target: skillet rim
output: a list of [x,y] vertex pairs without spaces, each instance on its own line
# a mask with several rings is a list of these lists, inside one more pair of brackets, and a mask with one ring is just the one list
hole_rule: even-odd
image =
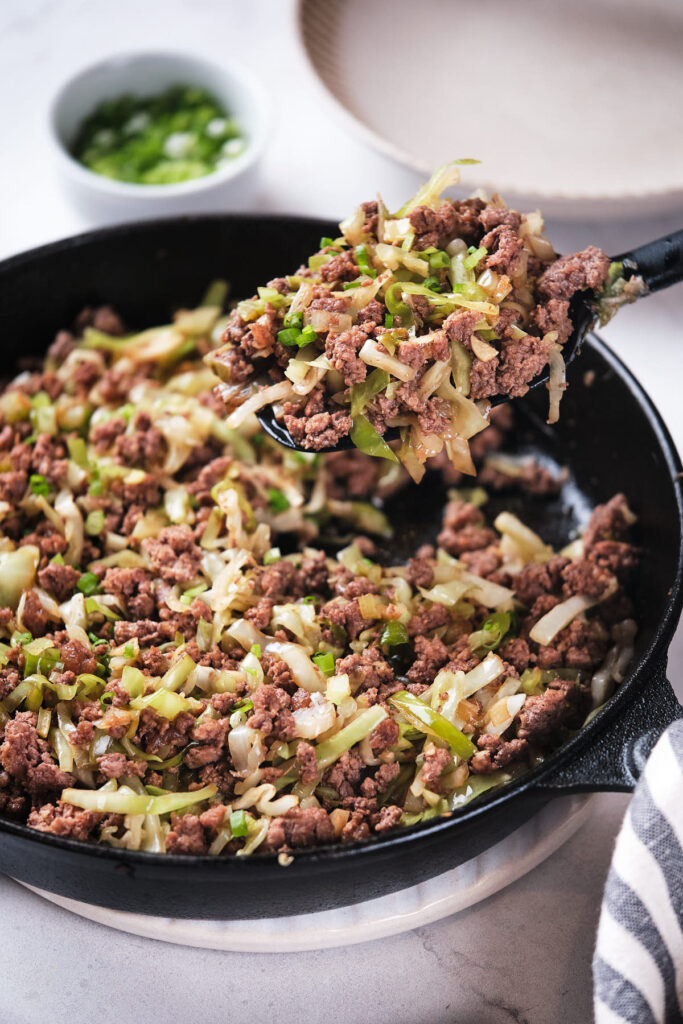
[[[633,703],[669,647],[683,604],[683,465],[667,425],[642,385],[618,356],[599,336],[592,332],[585,339],[625,385],[642,410],[654,434],[670,476],[677,508],[679,544],[674,578],[666,611],[645,651],[606,706],[580,732],[539,766],[447,817],[432,819],[387,835],[354,842],[297,850],[288,871],[295,874],[314,866],[332,867],[351,858],[384,858],[417,842],[443,838],[443,833],[471,823],[527,791],[552,795],[552,789],[542,788],[543,777],[581,756],[585,749],[600,741],[600,734]],[[162,869],[171,875],[190,866],[221,873],[259,871],[263,875],[282,870],[276,853],[243,858],[202,855],[163,854],[119,849],[42,833],[23,824],[0,818],[0,835],[5,834],[69,854],[95,858],[121,869],[136,867]],[[279,225],[296,224],[325,232],[333,222],[320,218],[294,214],[236,212],[162,217],[97,228],[29,249],[0,261],[0,283],[5,274],[52,256],[113,238],[166,229],[170,231],[189,225],[212,225],[228,222],[247,223],[254,220]]]

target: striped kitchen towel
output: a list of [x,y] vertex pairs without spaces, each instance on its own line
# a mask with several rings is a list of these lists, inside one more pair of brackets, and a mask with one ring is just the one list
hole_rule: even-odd
[[669,727],[657,743],[648,760],[619,834],[604,894],[593,965],[596,1024],[683,1024],[683,720]]

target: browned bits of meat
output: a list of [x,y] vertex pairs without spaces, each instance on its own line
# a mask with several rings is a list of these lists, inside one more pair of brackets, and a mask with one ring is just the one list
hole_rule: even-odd
[[296,848],[319,845],[334,841],[334,828],[326,811],[321,807],[304,808],[293,808],[285,816],[274,818],[270,823],[268,833],[262,847],[265,851],[276,851],[288,848]]
[[491,545],[490,547],[468,552],[463,552],[460,558],[470,572],[481,577],[487,577],[497,571],[501,564],[501,557],[497,545]]
[[220,363],[227,371],[228,380],[232,383],[240,383],[246,380],[253,375],[254,369],[253,365],[247,358],[242,350],[236,347],[226,348],[221,349],[215,356],[216,363]]
[[473,311],[463,309],[450,314],[443,324],[443,328],[450,339],[459,342],[469,348],[471,336],[474,330],[475,325],[481,320],[481,315]]
[[489,269],[513,276],[518,268],[523,249],[523,243],[516,230],[507,224],[502,224],[489,231],[481,240],[481,246],[487,249],[487,254],[480,265],[481,269]]
[[275,290],[284,295],[289,292],[289,285],[286,277],[279,277],[267,282],[267,287]]
[[502,225],[508,226],[514,231],[518,231],[521,226],[522,220],[521,214],[514,210],[510,210],[503,206],[498,206],[488,205],[482,209],[479,216],[480,222],[484,230],[488,232]]
[[47,803],[38,808],[34,808],[28,817],[27,824],[36,830],[54,835],[72,839],[89,840],[105,817],[102,813],[79,809],[71,805],[59,803],[56,805]]
[[558,494],[561,490],[566,478],[564,473],[556,474],[550,469],[540,464],[535,459],[529,459],[519,466],[521,473],[513,475],[502,471],[492,465],[485,464],[478,473],[478,480],[482,487],[495,491],[514,490],[540,496],[548,496]]
[[36,729],[36,715],[32,712],[19,712],[5,726],[4,741],[0,747],[0,763],[6,772],[21,782],[30,793],[53,790],[60,790],[72,784],[73,780],[72,776],[64,772],[52,761],[47,742],[38,736]]
[[374,823],[374,831],[379,834],[396,828],[399,824],[403,813],[402,808],[396,805],[388,805],[380,808]]
[[188,712],[182,712],[172,721],[157,714],[153,709],[145,708],[141,713],[139,725],[134,741],[148,753],[157,753],[162,747],[169,752],[166,756],[171,756],[176,753],[189,742],[189,735],[194,725],[194,716]]
[[357,599],[350,601],[340,598],[336,599],[324,605],[321,611],[322,617],[328,619],[332,625],[341,626],[346,632],[350,640],[355,640],[361,632],[372,625],[372,621],[364,619],[359,607]]
[[255,606],[245,611],[244,618],[258,629],[262,630],[266,629],[270,622],[274,603],[272,599],[268,597],[261,597]]
[[433,604],[431,607],[422,609],[411,618],[407,625],[407,629],[410,636],[414,636],[421,635],[440,628],[450,623],[451,619],[448,611],[445,606],[438,604]]
[[293,403],[286,403],[284,407],[284,422],[294,441],[301,447],[307,450],[316,451],[334,447],[341,438],[349,434],[352,424],[351,417],[344,412],[319,412],[308,417],[306,410],[307,406],[303,406],[303,416],[296,414],[302,410],[300,406],[295,414]]
[[596,506],[592,514],[587,528],[583,536],[584,551],[588,554],[593,546],[597,541],[613,540],[620,540],[625,534],[635,519],[623,494],[619,493],[610,499],[607,503]]
[[470,648],[467,635],[462,635],[449,649],[449,660],[446,666],[446,669],[453,672],[461,671],[468,672],[478,664],[480,659]]
[[523,637],[515,637],[506,641],[501,647],[499,653],[504,660],[512,664],[518,673],[522,673],[529,665],[530,659],[530,652],[528,643]]
[[437,636],[431,639],[423,636],[416,636],[414,644],[416,659],[406,675],[413,683],[422,683],[431,684],[438,671],[449,659],[449,654],[447,648]]
[[575,594],[583,594],[592,598],[598,599],[604,596],[607,591],[616,587],[616,579],[610,572],[603,569],[593,562],[586,559],[578,559],[569,563],[562,571],[563,585],[562,589],[565,596],[571,596]]
[[490,547],[497,539],[495,532],[488,527],[474,526],[467,526],[457,531],[447,527],[439,534],[439,545],[452,555],[458,556],[468,551],[474,551]]
[[315,781],[319,775],[319,768],[315,748],[310,744],[301,740],[297,745],[296,750],[296,763],[299,769],[300,779],[305,785]]
[[149,620],[140,620],[135,622],[117,621],[114,625],[114,639],[116,644],[121,645],[137,637],[142,646],[158,645],[174,639],[175,633],[174,624],[168,621],[160,622]]
[[106,572],[102,585],[104,592],[116,596],[125,612],[133,619],[149,619],[154,613],[156,606],[156,601],[152,589],[151,579],[144,569],[137,568],[110,568]]
[[587,557],[599,567],[614,574],[621,579],[625,579],[638,563],[639,559],[638,549],[627,543],[616,541],[595,541],[588,552]]
[[470,396],[473,400],[490,397],[497,394],[499,390],[497,379],[497,373],[499,365],[499,358],[495,357],[485,362],[476,357],[473,363],[470,374]]
[[561,737],[565,728],[577,728],[582,722],[589,708],[590,700],[588,689],[572,681],[556,679],[550,683],[548,689],[542,694],[528,697],[520,713],[518,732],[518,738],[527,740],[531,744],[542,748],[548,746]]
[[298,591],[297,571],[294,563],[286,559],[282,559],[258,572],[258,589],[264,596],[272,598],[282,598],[287,595],[302,596]]
[[297,684],[287,663],[277,656],[266,653],[262,655],[261,662],[264,672],[267,677],[274,686],[285,691],[289,694],[293,694],[297,688]]
[[595,246],[590,246],[578,253],[560,258],[548,266],[539,279],[537,286],[540,293],[546,297],[564,300],[570,299],[578,291],[586,289],[599,290],[607,279],[610,263],[609,257]]
[[382,326],[383,328],[386,312],[386,307],[381,303],[374,299],[358,312],[358,324],[368,331],[372,331],[374,327]]
[[471,758],[469,765],[472,772],[482,774],[488,774],[526,757],[528,750],[528,740],[516,738],[506,741],[500,737],[489,734],[483,734],[477,741],[480,751]]
[[371,733],[369,739],[372,752],[375,755],[381,754],[398,742],[399,736],[399,728],[397,723],[391,718],[385,718]]
[[346,298],[332,295],[329,291],[320,289],[320,294],[315,295],[309,306],[309,310],[322,310],[327,312],[342,313],[347,312],[348,308],[348,302]]
[[383,684],[393,683],[394,677],[394,672],[384,659],[380,652],[371,647],[367,647],[360,653],[354,653],[336,661],[336,674],[348,674],[352,689],[367,690],[373,688],[378,688]]
[[165,527],[156,538],[149,538],[142,541],[142,546],[154,569],[163,579],[171,583],[187,583],[196,576],[201,558],[201,551],[195,543],[191,529],[185,525]]
[[44,636],[47,631],[49,621],[49,617],[40,600],[38,593],[34,590],[29,590],[25,592],[23,609],[21,615],[22,622],[25,628],[32,634],[34,638]]
[[118,336],[123,335],[125,330],[124,325],[120,317],[110,305],[105,305],[94,308],[87,307],[76,317],[75,328],[78,333],[82,333],[86,327],[92,326],[97,330],[107,334]]
[[385,791],[400,773],[400,765],[397,761],[392,763],[381,764],[372,776],[368,776],[362,780],[360,787],[361,795],[366,798],[374,800],[378,795]]
[[449,751],[443,748],[432,746],[425,751],[422,773],[425,784],[429,789],[435,792],[439,792],[441,784],[441,777],[449,772],[453,767],[453,759]]
[[543,565],[531,563],[524,567],[514,578],[514,586],[517,598],[530,609],[538,598],[549,593],[558,592],[561,584],[562,572],[569,563],[569,560],[561,556],[556,556]]
[[419,553],[414,557],[409,559],[405,574],[407,581],[414,587],[419,587],[430,588],[433,582],[435,562],[435,556],[434,549],[426,545],[428,553]]
[[358,357],[358,353],[368,338],[368,333],[359,326],[355,325],[340,334],[335,334],[332,330],[327,334],[325,352],[334,369],[341,373],[345,384],[349,386],[362,382],[367,375],[368,367],[366,363]]
[[345,752],[325,773],[324,778],[325,783],[336,790],[342,798],[353,796],[360,781],[365,767],[364,761],[354,749]]
[[60,651],[65,671],[69,671],[73,672],[77,675],[84,673],[94,673],[97,667],[97,662],[90,649],[78,640],[70,640],[62,645]]
[[121,498],[122,502],[128,507],[138,505],[144,508],[150,508],[158,506],[161,500],[160,484],[150,475],[148,475],[137,483],[124,483],[120,478],[114,478],[109,485],[109,490],[111,494]]
[[440,250],[455,236],[458,219],[452,202],[444,201],[437,211],[425,206],[416,207],[409,215],[410,224],[415,236],[413,248],[419,251],[433,246]]
[[327,490],[329,496],[335,498],[355,498],[368,496],[374,493],[379,475],[379,470],[377,464],[379,460],[365,455],[357,449],[331,453],[325,457],[323,469],[329,480]]
[[302,591],[305,595],[326,593],[329,589],[328,582],[329,575],[325,553],[321,552],[314,556],[305,556],[302,560],[298,574],[299,582]]
[[500,391],[512,397],[520,397],[527,393],[529,382],[540,373],[548,363],[551,348],[550,343],[531,335],[526,335],[520,339],[505,339],[502,344],[501,360],[497,373],[497,382]]
[[48,359],[59,365],[63,363],[76,346],[76,341],[72,333],[66,330],[60,330],[49,348],[47,353]]
[[322,281],[329,283],[333,283],[337,281],[350,281],[355,279],[359,274],[359,270],[356,259],[354,250],[347,250],[334,256],[320,268],[320,276]]
[[26,473],[22,471],[11,471],[0,473],[0,500],[13,504],[18,503],[23,497],[28,484],[28,477]]
[[361,204],[361,208],[365,216],[364,222],[362,226],[362,232],[366,234],[376,235],[378,223],[378,201],[368,201]]
[[124,776],[134,776],[140,778],[144,777],[147,767],[147,763],[129,760],[123,753],[108,753],[97,759],[99,770],[107,779],[118,779]]
[[215,484],[223,480],[233,461],[230,456],[222,456],[212,460],[200,470],[196,479],[187,486],[189,493],[195,496],[200,505],[214,505],[211,496],[211,491]]
[[166,852],[174,854],[195,855],[201,855],[206,853],[208,849],[208,842],[199,817],[191,814],[186,814],[182,816],[173,813],[171,817],[171,829],[166,838]]
[[191,739],[201,745],[189,749],[184,758],[184,765],[190,769],[195,769],[217,761],[221,758],[227,733],[229,729],[229,719],[218,720],[208,718],[194,726]]
[[38,576],[39,583],[42,588],[51,592],[58,602],[66,601],[72,594],[80,577],[79,571],[67,564],[50,563],[39,571]]
[[275,739],[285,741],[292,739],[296,734],[296,725],[291,709],[291,696],[280,687],[262,684],[251,694],[255,710],[249,720],[250,727],[261,730],[267,736],[271,736]]
[[0,701],[12,692],[21,680],[21,676],[16,668],[10,666],[6,666],[0,670]]
[[68,470],[67,450],[65,444],[60,440],[54,439],[46,434],[40,434],[33,447],[31,461],[33,471],[44,476],[55,485],[59,485],[66,477]]
[[538,305],[530,313],[530,325],[536,329],[541,336],[551,331],[557,331],[558,335],[557,340],[559,344],[564,344],[572,334],[573,326],[569,313],[569,301],[560,299],[550,299],[546,302]]
[[379,587],[366,577],[359,577],[355,576],[349,571],[341,568],[335,572],[331,581],[333,590],[336,595],[351,600],[365,594],[379,594]]

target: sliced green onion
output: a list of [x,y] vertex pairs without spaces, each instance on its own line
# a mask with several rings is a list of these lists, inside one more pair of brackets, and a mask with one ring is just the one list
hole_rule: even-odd
[[374,279],[377,277],[377,272],[371,265],[368,252],[366,247],[363,243],[355,247],[356,260],[359,267],[363,274]]
[[315,604],[316,602],[316,597],[313,595],[308,595],[303,598],[303,603],[309,605]]
[[361,279],[357,279],[353,281],[348,281],[343,283],[343,290],[350,290],[355,289],[361,287],[365,282]]
[[93,597],[87,597],[85,603],[86,614],[90,614],[97,613],[102,615],[106,620],[113,622],[118,621],[123,617],[114,612],[106,606],[102,605]]
[[298,327],[288,327],[278,332],[277,339],[280,343],[282,345],[286,347],[292,347],[300,344],[299,340],[302,332]]
[[99,592],[100,584],[99,578],[92,572],[87,572],[82,574],[77,583],[77,589],[86,596],[89,596]]
[[45,476],[41,474],[31,474],[29,481],[30,488],[33,494],[43,496],[47,496],[50,491],[50,485]]
[[425,287],[434,292],[441,293],[442,289],[439,279],[433,276],[429,276],[431,277],[426,278],[424,283]]
[[184,604],[191,605],[194,599],[200,596],[200,595],[208,590],[208,584],[200,584],[187,590],[181,595],[180,599]]
[[389,620],[386,624],[380,637],[380,644],[387,646],[397,646],[409,643],[409,636],[406,626],[401,622],[394,620]]
[[233,836],[237,838],[243,837],[248,835],[248,824],[246,814],[244,810],[237,810],[232,812],[231,813],[229,819],[230,828]]
[[284,492],[276,488],[269,488],[268,493],[268,501],[271,508],[278,512],[287,511],[290,507],[290,503]]
[[365,416],[358,415],[354,417],[350,436],[353,444],[361,451],[369,455],[384,458],[391,461],[398,462],[397,456],[387,444]]
[[451,264],[451,259],[447,252],[439,250],[429,254],[429,264],[431,269],[449,269]]
[[301,330],[303,326],[303,313],[299,310],[294,312],[288,312],[285,316],[283,322],[285,328],[294,328],[298,330]]
[[335,243],[333,239],[327,236],[324,236],[320,238],[319,249],[324,249],[328,247],[334,247]]
[[250,647],[250,652],[254,657],[259,658],[262,656],[261,644],[255,643]]
[[281,552],[279,548],[275,547],[268,550],[263,557],[262,562],[264,566],[273,564],[281,559]]
[[449,721],[422,701],[416,696],[406,691],[401,691],[389,698],[389,703],[406,718],[409,722],[421,731],[446,741],[453,752],[464,760],[469,759],[477,750],[476,746],[458,729]]
[[316,332],[310,324],[302,328],[300,339],[298,343],[300,347],[310,344],[316,341],[318,336]]
[[135,658],[135,649],[133,643],[127,643],[124,647],[124,656],[127,658]]
[[486,256],[488,251],[486,247],[480,247],[476,249],[472,247],[468,251],[468,255],[463,259],[464,266],[468,269],[474,269],[482,259]]
[[315,654],[312,659],[321,672],[327,677],[333,676],[335,672],[335,660],[334,655],[330,652],[320,652],[322,653]]

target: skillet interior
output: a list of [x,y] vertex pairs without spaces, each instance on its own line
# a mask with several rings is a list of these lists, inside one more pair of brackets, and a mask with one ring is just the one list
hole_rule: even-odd
[[[602,343],[592,337],[581,360],[569,369],[570,388],[564,399],[560,424],[552,430],[544,425],[547,395],[542,389],[515,405],[520,414],[510,449],[571,466],[571,477],[557,500],[497,498],[490,508],[510,507],[552,544],[561,544],[587,517],[590,507],[623,489],[640,517],[635,541],[648,549],[636,599],[641,627],[636,668],[611,707],[542,770],[453,817],[368,843],[303,853],[285,871],[270,857],[237,860],[156,856],[112,850],[46,836],[12,823],[0,822],[0,870],[68,896],[119,908],[179,916],[240,917],[287,914],[340,905],[392,891],[465,861],[517,827],[550,797],[540,786],[554,764],[580,759],[641,686],[649,681],[672,633],[678,613],[681,548],[680,485],[674,478],[680,466],[667,433],[635,382]],[[9,260],[0,266],[0,309],[6,370],[12,373],[23,355],[40,355],[55,333],[86,305],[108,301],[133,325],[142,327],[165,321],[174,307],[195,305],[211,278],[230,279],[235,297],[251,293],[254,285],[305,259],[322,234],[336,233],[332,224],[298,218],[228,216],[181,219],[104,230]],[[392,559],[406,556],[436,533],[444,497],[443,486],[428,477],[419,487],[406,490],[389,505],[397,536],[386,555]],[[589,393],[580,386],[587,370],[595,376]],[[596,776],[586,784],[599,789],[605,780]]]

